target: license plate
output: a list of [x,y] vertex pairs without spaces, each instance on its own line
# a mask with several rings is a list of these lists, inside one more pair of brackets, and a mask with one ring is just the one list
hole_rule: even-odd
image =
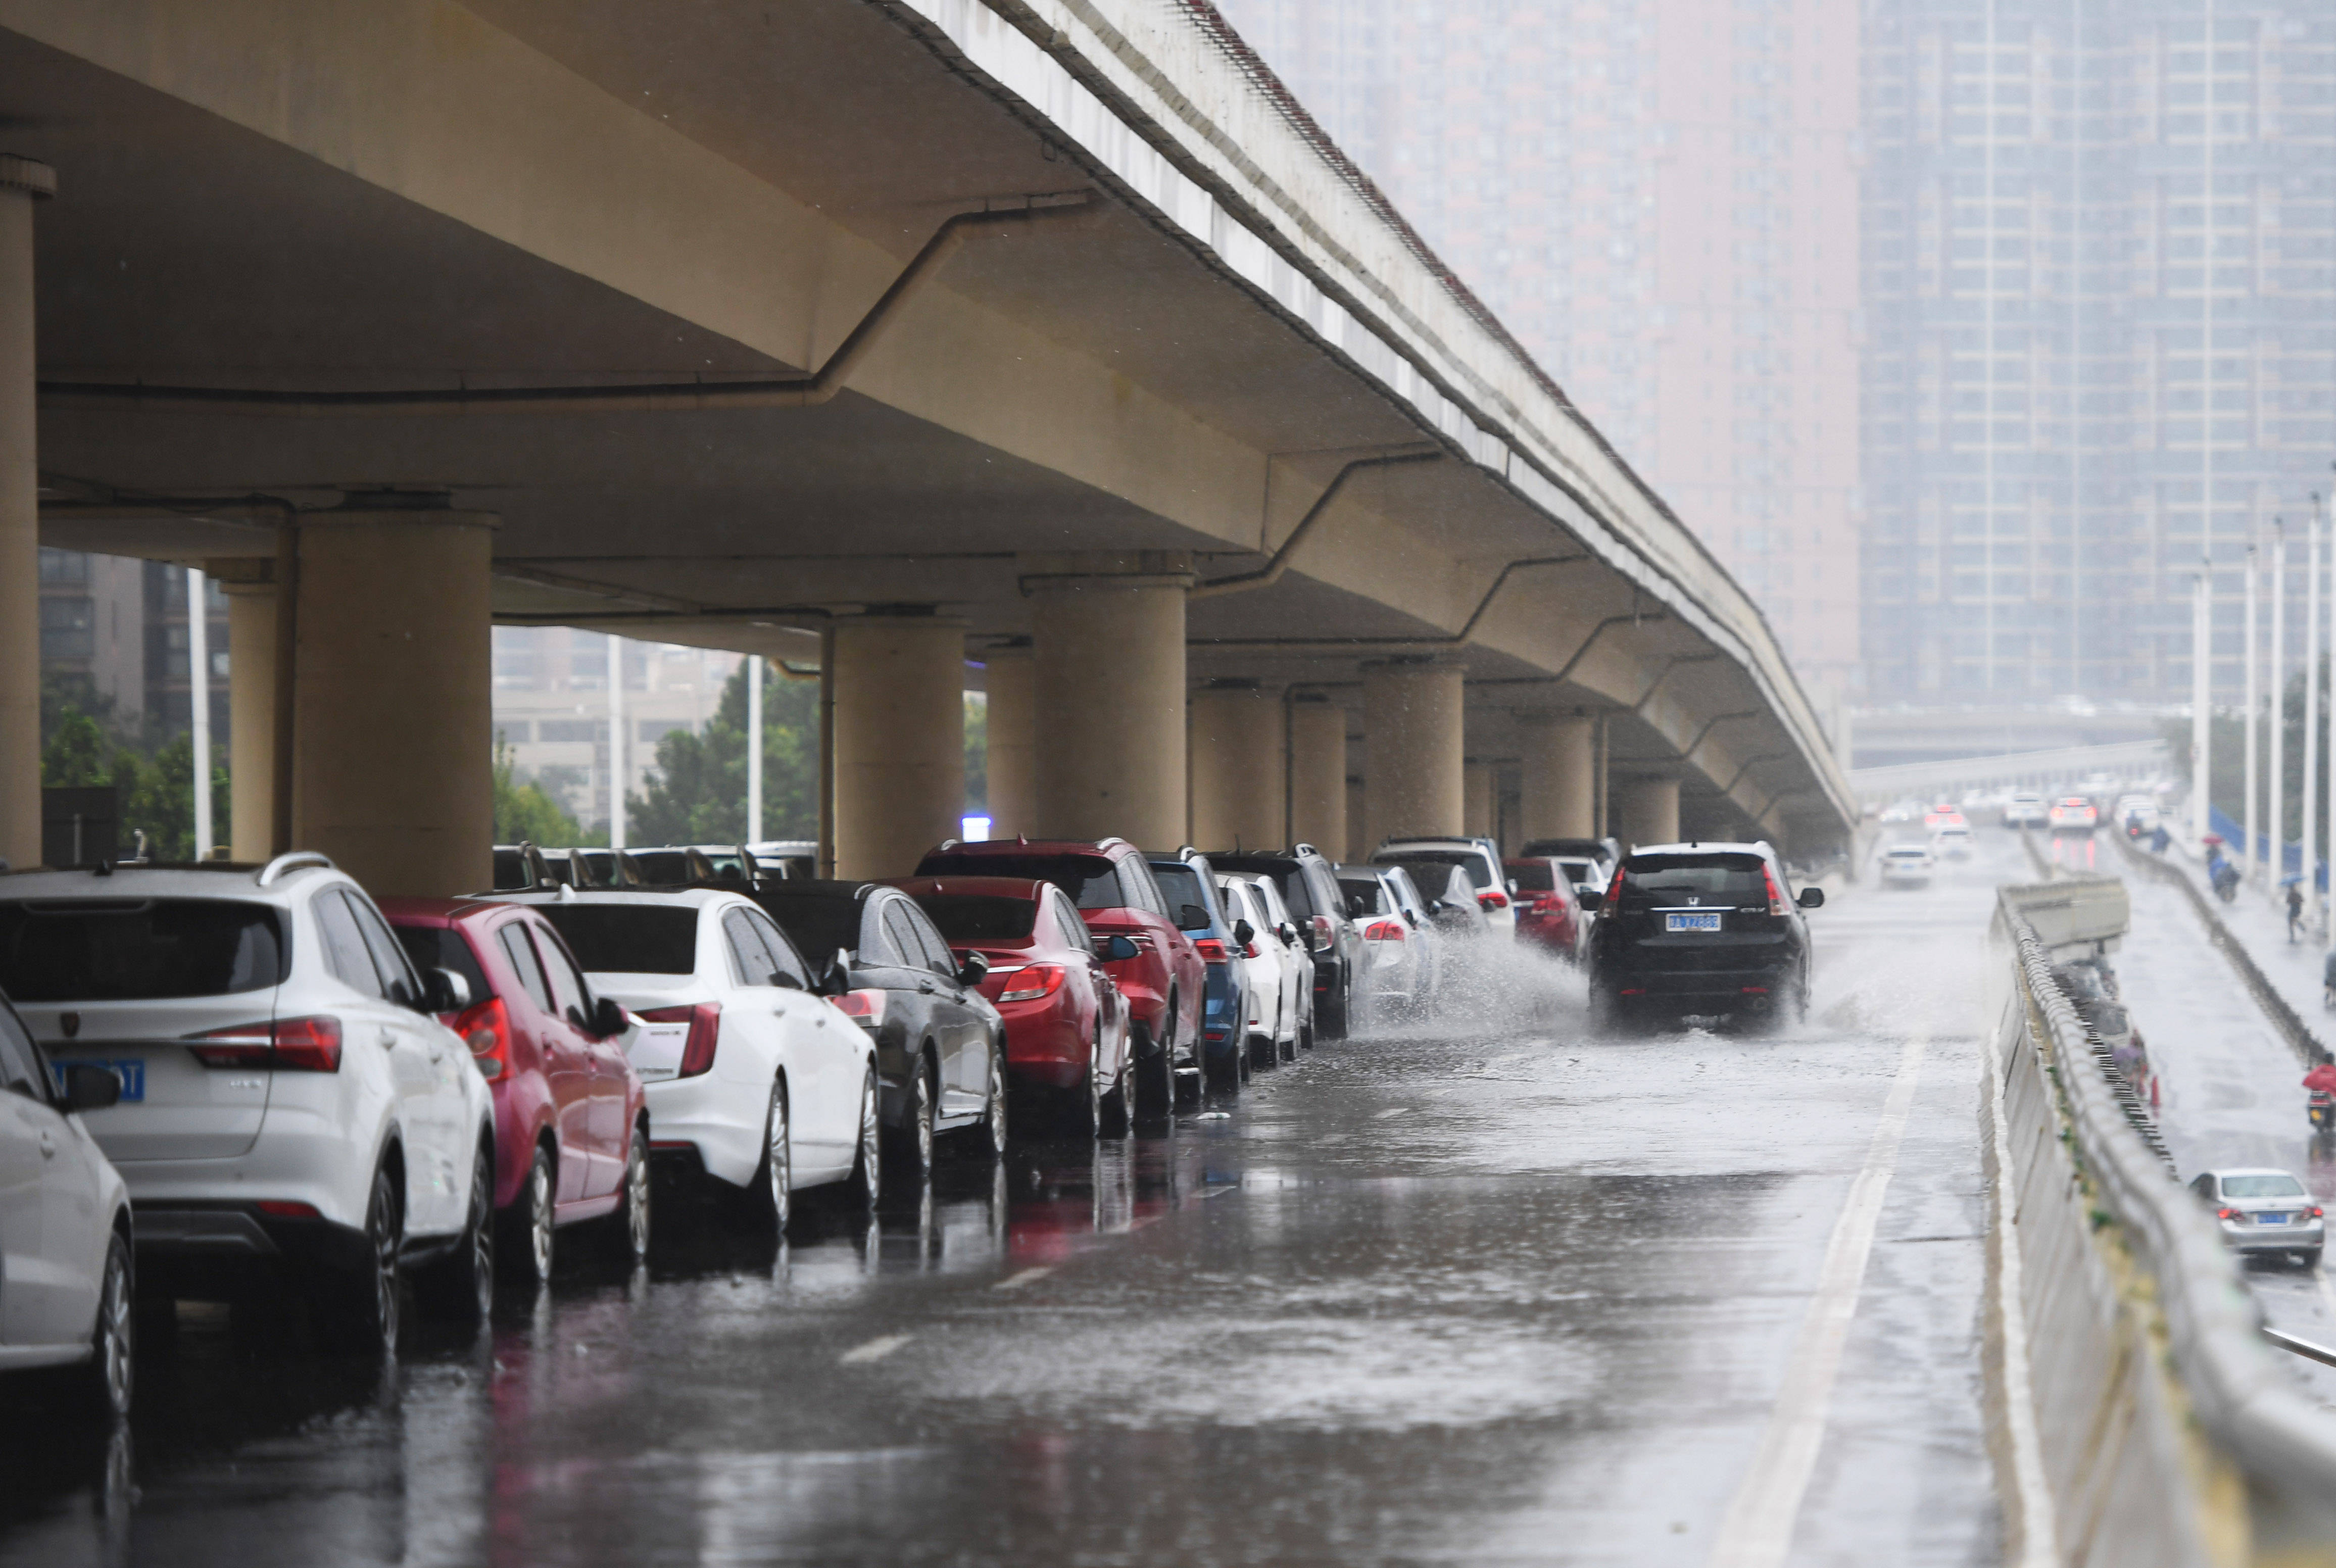
[[1719,911],[1704,912],[1682,912],[1668,913],[1665,918],[1665,929],[1667,932],[1716,932],[1721,930],[1722,917]]
[[62,1096],[65,1091],[65,1068],[68,1065],[98,1066],[113,1070],[122,1082],[122,1089],[118,1103],[141,1103],[144,1097],[144,1060],[141,1058],[115,1059],[95,1059],[76,1057],[69,1063],[51,1062],[51,1074],[58,1094]]
[[2262,1224],[2283,1224],[2288,1223],[2291,1216],[2282,1213],[2266,1213],[2254,1215],[2256,1222]]

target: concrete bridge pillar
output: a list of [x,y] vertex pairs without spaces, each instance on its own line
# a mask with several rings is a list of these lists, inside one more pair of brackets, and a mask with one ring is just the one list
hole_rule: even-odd
[[1618,813],[1618,834],[1627,848],[1679,842],[1679,780],[1651,775],[1617,780],[1613,785]]
[[1279,692],[1269,692],[1255,681],[1220,681],[1195,691],[1190,698],[1192,819],[1191,842],[1205,849],[1279,847],[1288,842],[1285,706]]
[[35,426],[34,203],[55,193],[54,170],[30,160],[0,155],[0,859],[21,870],[42,863],[39,687],[38,453]]
[[[229,841],[236,860],[264,862],[275,852],[277,760],[277,591],[272,581],[236,580],[207,564],[206,572],[220,576],[229,604],[229,765],[232,786]],[[248,566],[249,562],[221,562],[215,567]]]
[[295,787],[293,848],[320,850],[375,894],[450,896],[492,886],[492,658],[489,585],[493,516],[446,510],[352,510],[305,514],[299,521],[294,720]]
[[1586,716],[1537,714],[1519,716],[1522,753],[1521,833],[1524,839],[1595,836],[1596,753],[1593,720]]
[[1458,835],[1465,826],[1463,718],[1465,668],[1456,663],[1390,661],[1364,667],[1365,731],[1368,738],[1364,848],[1368,851],[1394,836]]
[[1034,687],[1035,664],[1028,646],[1012,646],[989,650],[986,658],[988,699],[986,776],[992,836],[1005,838],[1027,833],[1034,821],[1036,725]]
[[1494,768],[1490,763],[1470,760],[1465,762],[1463,773],[1464,831],[1471,836],[1497,837]]
[[928,614],[902,613],[840,619],[833,624],[835,875],[851,880],[907,875],[929,849],[959,833],[964,800],[964,625]]
[[1288,705],[1289,754],[1290,842],[1309,842],[1335,861],[1348,857],[1349,833],[1346,710],[1319,696],[1297,698]]
[[1195,578],[1185,552],[1144,551],[1024,557],[1022,584],[1032,603],[1037,746],[1035,769],[1036,836],[1091,840],[1116,834],[1146,848],[1173,847],[1183,841],[1187,818],[1185,651],[1186,593]]

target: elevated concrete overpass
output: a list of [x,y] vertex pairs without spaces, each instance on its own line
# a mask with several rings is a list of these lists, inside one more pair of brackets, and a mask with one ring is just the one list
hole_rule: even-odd
[[647,8],[603,1],[0,0],[0,854],[36,858],[34,537],[61,546],[203,562],[236,585],[237,848],[323,847],[385,892],[472,888],[486,875],[489,623],[576,625],[820,663],[832,703],[831,842],[845,873],[885,871],[953,826],[962,786],[954,701],[970,658],[990,687],[993,813],[1006,832],[1324,842],[1478,826],[1496,780],[1515,780],[1524,832],[1838,836],[1854,807],[1812,707],[1746,595],[1205,13],[1153,0],[812,0]]

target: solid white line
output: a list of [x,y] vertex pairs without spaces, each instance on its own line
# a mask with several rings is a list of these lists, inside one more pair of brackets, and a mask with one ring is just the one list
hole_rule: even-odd
[[1374,1114],[1373,1119],[1385,1119],[1406,1115],[1407,1107],[1396,1107],[1384,1110]]
[[847,1365],[864,1363],[882,1359],[910,1342],[911,1336],[907,1334],[893,1334],[880,1337],[862,1343],[845,1351],[839,1357],[839,1364]]
[[2059,1561],[2056,1510],[2043,1466],[2031,1380],[2028,1329],[2023,1308],[2022,1261],[2014,1222],[2018,1207],[2010,1158],[2010,1135],[2003,1103],[2004,1069],[1993,1030],[1985,1038],[1981,1062],[1996,1171],[1989,1244],[1994,1254],[1998,1315],[2003,1338],[2001,1372],[2014,1485],[2020,1502],[2021,1541],[2017,1568],[2049,1568]]
[[991,1289],[998,1290],[1015,1290],[1046,1277],[1056,1271],[1050,1266],[1039,1266],[1023,1270],[996,1283]]
[[1866,1155],[1831,1235],[1819,1280],[1787,1365],[1778,1401],[1716,1535],[1710,1568],[1774,1568],[1785,1562],[1825,1432],[1831,1396],[1879,1218],[1918,1086],[1926,1042],[1918,1037],[1907,1041]]

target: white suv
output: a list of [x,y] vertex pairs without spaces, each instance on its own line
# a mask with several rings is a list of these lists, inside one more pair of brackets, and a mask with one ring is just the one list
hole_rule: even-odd
[[1407,868],[1426,864],[1458,867],[1465,872],[1492,933],[1502,938],[1514,937],[1516,916],[1512,891],[1496,846],[1489,839],[1460,837],[1389,839],[1371,857],[1374,865],[1401,864]]
[[432,1015],[468,1003],[464,982],[441,969],[419,975],[365,892],[321,855],[293,852],[256,870],[247,865],[29,872],[0,877],[0,982],[56,1065],[110,1067],[122,1081],[119,1103],[85,1113],[87,1128],[126,1182],[132,1206],[141,1295],[231,1299],[278,1284],[306,1290],[318,1336],[342,1349],[375,1353],[395,1343],[403,1270],[415,1268],[427,1300],[458,1320],[482,1320],[492,1293],[492,1125],[490,1092],[462,1041]]

